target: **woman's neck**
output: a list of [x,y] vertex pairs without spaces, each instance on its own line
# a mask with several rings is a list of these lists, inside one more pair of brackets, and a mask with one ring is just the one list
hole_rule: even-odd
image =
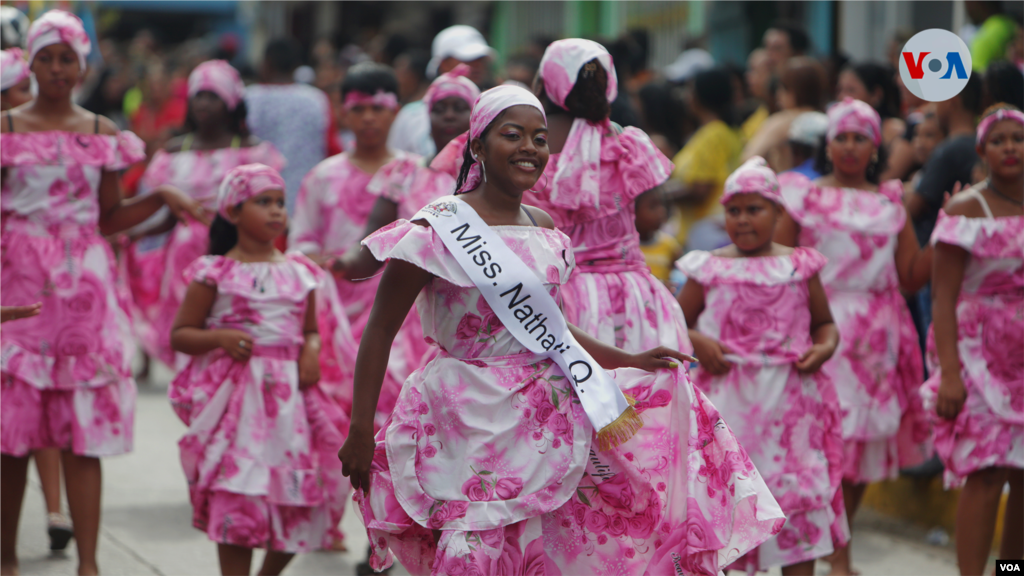
[[211,125],[200,127],[194,132],[196,141],[199,148],[223,148],[229,146],[231,141],[235,135],[226,124],[220,123],[216,123]]
[[366,172],[373,174],[394,157],[391,152],[387,147],[385,143],[377,146],[369,146],[361,145],[357,140],[355,148],[349,155],[349,160],[359,168]]
[[991,174],[989,178],[989,187],[992,188],[1001,195],[1012,199],[1018,202],[1024,201],[1024,174],[1019,175],[1011,178],[1002,178],[995,174]]
[[40,93],[30,105],[32,111],[41,116],[48,117],[64,117],[74,115],[75,111],[75,106],[70,96],[57,98],[47,98]]
[[865,173],[861,172],[854,174],[849,174],[837,171],[833,171],[831,175],[833,179],[838,187],[860,189],[865,189],[872,188],[872,184],[868,181]]
[[769,256],[773,255],[775,246],[773,241],[769,240],[768,242],[752,250],[746,250],[740,249],[738,245],[734,245],[738,257],[745,258],[749,258]]
[[466,193],[463,197],[477,212],[488,225],[517,225],[521,216],[523,191],[511,191],[503,190],[492,183],[483,183],[473,191]]
[[228,253],[231,257],[241,262],[267,262],[276,260],[279,256],[279,252],[274,245],[273,241],[267,242],[260,241],[242,233],[240,229],[236,246]]

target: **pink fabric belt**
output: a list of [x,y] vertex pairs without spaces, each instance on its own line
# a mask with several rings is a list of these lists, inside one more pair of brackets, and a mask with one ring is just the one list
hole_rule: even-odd
[[609,260],[595,260],[580,262],[577,263],[577,268],[580,272],[591,273],[605,274],[627,272],[650,272],[645,262],[640,261],[617,259],[613,260]]

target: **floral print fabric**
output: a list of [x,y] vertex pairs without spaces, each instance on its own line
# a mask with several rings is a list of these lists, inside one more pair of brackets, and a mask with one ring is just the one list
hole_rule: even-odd
[[857,484],[897,477],[898,469],[919,464],[930,454],[930,427],[918,393],[924,376],[918,338],[905,301],[900,293],[895,261],[897,238],[907,219],[901,200],[902,184],[895,180],[881,184],[878,192],[815,186],[804,175],[789,173],[778,176],[786,209],[800,227],[798,244],[816,249],[829,259],[820,275],[841,340],[834,356],[822,368],[834,382],[843,412],[843,434],[845,441],[844,478]]
[[[414,574],[495,574],[502,573],[565,574],[715,573],[782,527],[782,514],[751,462],[709,401],[691,386],[684,370],[649,373],[627,368],[612,373],[624,392],[634,397],[645,426],[632,439],[612,450],[598,453],[591,448],[593,431],[565,378],[553,363],[529,353],[503,326],[432,228],[399,221],[364,240],[376,257],[404,259],[436,275],[416,300],[426,334],[439,345],[442,353],[407,380],[390,421],[378,435],[369,495],[358,494],[372,546],[371,565],[380,570],[396,557]],[[536,227],[496,226],[492,228],[558,298],[574,266],[568,238],[560,232]],[[435,546],[433,530],[441,531]]]
[[934,415],[935,401],[941,379],[941,371],[934,344],[934,333],[929,334],[928,358],[931,375],[921,392],[935,425],[935,448],[945,466],[945,481],[947,488],[961,485],[968,474],[989,467],[1024,468],[1024,258],[1021,251],[1024,244],[1024,217],[973,218],[948,215],[941,211],[931,241],[960,247],[970,253],[957,306],[958,348],[961,364],[961,375],[967,394],[966,403],[954,421],[944,420]]
[[728,373],[719,377],[698,369],[694,381],[727,420],[787,516],[786,525],[779,534],[753,551],[735,567],[761,571],[776,566],[786,566],[825,556],[833,551],[833,539],[841,546],[850,539],[840,488],[842,473],[843,443],[839,400],[831,379],[823,372],[800,374],[793,365],[811,346],[808,281],[826,265],[825,257],[812,249],[797,247],[791,255],[753,258],[723,258],[704,251],[692,251],[678,262],[679,269],[705,289],[705,306],[695,329],[733,349],[727,357],[734,364]]
[[0,378],[2,382],[2,453],[22,456],[37,448],[58,447],[83,455],[104,456],[131,451],[135,392],[130,366],[134,350],[124,303],[115,289],[116,273],[114,254],[99,233],[99,183],[104,170],[119,170],[144,157],[140,140],[128,131],[114,136],[51,131],[4,134],[0,141],[0,161],[7,172],[0,201],[5,217],[0,245],[0,303],[7,307],[43,302],[42,314],[5,325],[0,336]]
[[206,324],[207,329],[231,328],[248,332],[254,339],[253,355],[245,364],[233,361],[221,348],[195,357],[171,384],[169,395],[173,409],[189,428],[178,444],[193,506],[193,524],[216,542],[299,553],[331,546],[334,528],[340,520],[351,485],[343,479],[336,455],[348,426],[348,418],[318,385],[305,390],[299,389],[297,360],[303,339],[303,325],[308,295],[322,285],[323,273],[306,257],[290,253],[285,262],[243,263],[221,256],[203,256],[186,270],[187,279],[216,287],[217,295]]

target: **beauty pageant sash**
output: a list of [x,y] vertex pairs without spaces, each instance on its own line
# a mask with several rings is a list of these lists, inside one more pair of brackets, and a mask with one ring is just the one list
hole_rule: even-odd
[[530,351],[553,360],[572,383],[579,401],[598,434],[598,450],[606,450],[628,440],[642,425],[642,421],[611,376],[579,345],[570,332],[561,310],[532,270],[505,244],[468,204],[454,196],[446,196],[422,208],[413,218],[426,220],[441,238],[446,247],[477,287],[505,328]]

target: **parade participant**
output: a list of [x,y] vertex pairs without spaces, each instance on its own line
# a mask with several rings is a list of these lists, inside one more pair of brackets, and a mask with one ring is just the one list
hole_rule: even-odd
[[221,185],[217,200],[217,217],[210,229],[210,255],[198,259],[184,271],[189,283],[170,338],[174,350],[194,357],[168,389],[173,409],[189,428],[179,443],[193,509],[193,524],[217,544],[222,574],[249,574],[253,547],[268,549],[260,574],[280,574],[295,553],[332,547],[333,529],[340,520],[349,488],[333,455],[342,442],[347,417],[318,386],[320,342],[317,326],[317,290],[328,276],[309,259],[298,253],[283,254],[274,247],[274,241],[287,227],[284,181],[277,171],[263,164],[248,164],[230,170]]
[[727,420],[786,515],[786,525],[780,533],[751,552],[734,567],[756,571],[781,566],[783,575],[813,575],[815,560],[833,552],[833,538],[843,545],[849,534],[840,491],[843,448],[840,407],[834,384],[820,368],[833,354],[840,339],[818,274],[825,265],[825,257],[812,248],[789,248],[771,241],[783,209],[777,178],[761,157],[754,157],[728,177],[721,202],[725,207],[725,227],[734,244],[711,252],[691,251],[677,265],[688,278],[679,299],[690,329],[690,337],[700,364],[694,381]]
[[[548,161],[547,128],[541,103],[530,92],[510,85],[484,92],[471,115],[470,152],[459,178],[461,195],[443,198],[422,209],[412,221],[400,220],[363,241],[378,259],[388,259],[357,361],[356,395],[351,432],[339,456],[360,500],[377,570],[391,565],[393,552],[412,574],[496,573],[668,573],[717,574],[724,566],[777,531],[783,523],[781,512],[754,468],[712,405],[691,386],[685,372],[675,362],[693,359],[665,346],[634,354],[601,343],[565,321],[555,300],[571,275],[574,261],[570,241],[542,210],[521,204],[524,192],[536,184]],[[372,414],[387,366],[391,342],[416,299],[426,332],[443,352],[407,380],[389,424],[373,439]]]
[[545,52],[535,89],[550,119],[551,161],[531,200],[551,215],[557,228],[570,237],[579,269],[563,289],[566,319],[602,342],[636,353],[661,345],[686,352],[691,350],[682,313],[671,293],[647,268],[635,224],[636,198],[668,180],[673,164],[654,147],[647,135],[637,128],[620,128],[609,121],[610,103],[617,94],[616,73],[609,53],[598,43],[580,39],[555,41]]
[[101,469],[99,457],[131,452],[136,389],[129,366],[134,352],[127,318],[117,293],[115,259],[104,236],[138,225],[165,204],[178,217],[204,218],[198,204],[174,190],[124,201],[116,172],[144,158],[143,144],[133,133],[119,132],[112,122],[74,105],[71,93],[84,74],[90,43],[80,19],[69,13],[52,9],[34,22],[28,33],[29,64],[39,86],[36,99],[4,114],[0,122],[0,161],[3,167],[3,211],[7,213],[0,242],[0,301],[5,306],[25,306],[42,301],[40,314],[5,326],[0,337],[0,423],[0,574],[17,573],[17,534],[30,452],[44,448],[60,448],[81,574],[97,574],[96,550],[100,519]]
[[999,558],[1020,559],[1024,556],[1024,517],[1024,389],[1021,385],[1024,380],[1024,261],[1020,252],[1024,242],[1024,114],[1010,105],[995,105],[984,114],[977,131],[977,152],[988,167],[989,179],[952,198],[940,215],[931,239],[936,251],[932,284],[934,333],[928,351],[931,376],[921,392],[929,409],[935,412],[935,448],[945,467],[946,488],[962,485],[957,512],[957,557],[961,574],[982,574],[989,556],[999,505],[1007,481],[1010,486]]
[[[284,166],[285,160],[272,144],[248,135],[245,126],[245,88],[237,71],[222,59],[203,62],[193,70],[188,79],[189,108],[186,123],[187,134],[172,140],[152,158],[139,184],[140,195],[159,193],[162,189],[173,188],[194,199],[211,215],[216,211],[217,187],[231,169],[244,164],[262,163],[279,170]],[[132,292],[131,307],[133,327],[145,352],[176,370],[181,370],[188,361],[187,355],[174,353],[170,346],[170,329],[187,287],[182,273],[195,259],[207,253],[210,227],[199,221],[177,222],[163,211],[151,218],[152,228],[143,231],[126,252],[126,266],[129,286]]]
[[[929,456],[929,428],[918,393],[924,374],[917,334],[901,290],[914,294],[928,279],[931,269],[931,249],[920,249],[902,202],[903,186],[897,179],[877,184],[877,176],[884,167],[879,114],[868,104],[847,98],[830,109],[826,145],[827,162],[817,168],[824,176],[812,182],[798,173],[781,174],[779,180],[787,214],[780,220],[774,239],[782,245],[813,247],[829,259],[820,274],[842,340],[833,358],[822,368],[835,384],[843,414],[844,457],[843,490],[846,513],[853,518],[868,483],[897,477],[899,469],[919,464]],[[837,552],[830,560],[836,574],[850,574],[849,546],[837,545]]]

